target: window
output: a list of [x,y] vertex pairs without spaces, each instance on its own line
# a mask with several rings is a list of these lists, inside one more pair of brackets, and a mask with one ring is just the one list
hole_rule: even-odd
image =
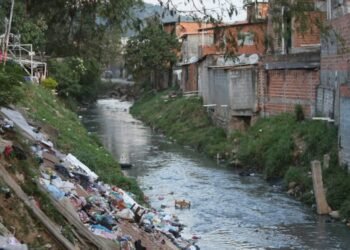
[[238,44],[239,46],[248,45],[254,45],[254,34],[251,32],[239,32],[238,35]]

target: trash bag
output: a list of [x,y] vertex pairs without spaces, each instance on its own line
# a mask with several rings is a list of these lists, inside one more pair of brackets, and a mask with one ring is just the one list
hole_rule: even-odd
[[134,242],[135,248],[137,250],[146,250],[146,247],[142,246],[142,243],[140,239]]
[[105,215],[99,220],[99,224],[109,229],[110,230],[112,230],[113,227],[116,226],[116,222],[113,217],[114,216],[109,215]]
[[61,164],[55,164],[54,166],[56,171],[62,175],[63,177],[68,178],[70,177],[69,172],[65,166]]
[[124,209],[123,210],[116,213],[116,216],[119,218],[130,220],[133,220],[134,218],[134,213],[129,209],[126,208]]
[[61,191],[56,187],[53,185],[50,184],[46,186],[47,189],[56,200],[58,200],[62,199],[65,195],[65,193]]

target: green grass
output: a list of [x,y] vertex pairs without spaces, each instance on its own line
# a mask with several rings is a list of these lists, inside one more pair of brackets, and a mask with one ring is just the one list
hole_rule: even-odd
[[138,186],[136,180],[125,177],[122,173],[119,165],[109,152],[103,148],[97,138],[88,134],[87,130],[83,127],[75,113],[66,108],[64,104],[58,99],[48,90],[39,86],[26,86],[25,92],[26,94],[20,103],[23,108],[27,108],[29,117],[44,128],[48,128],[53,132],[51,138],[57,148],[66,153],[71,153],[99,175],[102,180],[107,183],[116,185],[136,195],[138,201],[143,201],[143,196],[142,192]]

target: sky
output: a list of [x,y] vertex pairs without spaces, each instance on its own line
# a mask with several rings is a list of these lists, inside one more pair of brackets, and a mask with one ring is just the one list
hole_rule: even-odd
[[[213,10],[217,13],[218,13],[222,16],[223,16],[225,22],[232,22],[244,20],[246,17],[246,13],[244,9],[243,8],[243,0],[190,0],[189,4],[187,0],[171,0],[171,1],[175,6],[176,4],[176,9],[180,10],[181,11],[196,11],[196,9],[194,5],[198,8],[202,9],[204,7],[207,9]],[[227,2],[229,2],[236,6],[236,7],[238,11],[238,16],[234,15],[230,18],[226,12],[225,14],[225,7],[229,6]],[[144,0],[145,3],[159,4],[159,0]],[[162,0],[164,3],[168,0]]]

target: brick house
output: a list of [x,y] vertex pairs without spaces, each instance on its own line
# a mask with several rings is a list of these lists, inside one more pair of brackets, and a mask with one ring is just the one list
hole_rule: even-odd
[[342,163],[350,166],[350,50],[350,0],[327,0],[327,23],[329,26],[329,33],[322,39],[321,54],[321,83],[317,90],[317,111],[320,115],[334,119],[335,124],[339,125],[339,135],[340,157]]
[[[287,15],[284,9],[280,7],[281,12],[277,14],[282,15],[283,24],[279,24],[283,31],[276,32],[276,24],[271,13],[268,19],[267,36],[269,37],[268,42],[268,49],[266,57],[264,58],[265,74],[265,84],[261,94],[263,101],[261,113],[264,116],[274,115],[284,112],[289,112],[293,111],[296,104],[301,104],[307,117],[311,117],[315,115],[316,95],[316,90],[319,83],[320,55],[320,30],[314,23],[317,18],[322,20],[325,10],[325,0],[312,0],[315,9],[306,13],[307,22],[311,24],[302,32],[300,26],[300,22],[295,18],[285,19],[283,15]],[[288,31],[288,36],[278,36],[282,33],[286,34]]]

